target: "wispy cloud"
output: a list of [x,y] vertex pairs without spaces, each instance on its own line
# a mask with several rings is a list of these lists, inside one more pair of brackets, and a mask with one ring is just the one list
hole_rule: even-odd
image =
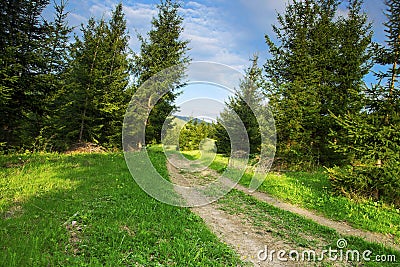
[[155,5],[139,3],[136,3],[132,5],[128,5],[124,6],[124,12],[126,17],[127,23],[127,27],[131,37],[130,42],[130,46],[133,51],[139,52],[140,47],[140,43],[138,42],[137,35],[145,36],[147,32],[149,32],[151,28],[151,21],[153,17],[157,14],[156,6]]
[[85,17],[79,14],[72,12],[69,15],[69,24],[74,27],[78,27],[83,23],[86,21],[87,21],[87,17]]
[[184,29],[183,38],[190,40],[191,55],[194,60],[202,60],[213,61],[234,66],[241,69],[246,62],[239,54],[240,49],[238,49],[235,39],[234,29],[221,17],[221,11],[215,7],[206,5],[195,1],[190,1],[184,5],[181,11],[184,17]]
[[[180,12],[184,18],[184,31],[181,39],[190,40],[190,49],[189,56],[194,60],[214,61],[229,65],[241,70],[248,64],[248,60],[254,52],[260,52],[261,61],[267,54],[264,35],[268,34],[274,37],[271,25],[276,23],[277,12],[284,12],[285,7],[291,0],[239,0],[235,1],[227,0],[193,0],[184,2]],[[140,47],[137,34],[145,35],[151,28],[151,18],[157,15],[156,5],[159,0],[137,0],[135,1],[123,1],[128,30],[131,37],[130,45],[133,50],[138,52]],[[69,17],[71,26],[77,26],[77,33],[81,23],[86,23],[89,17],[103,17],[108,19],[113,8],[120,0],[107,0],[103,1],[93,0],[84,1],[70,0],[68,8],[71,12]],[[364,7],[374,24],[375,32],[378,39],[383,39],[383,31],[381,25],[384,6],[383,1],[366,0]],[[345,10],[340,8],[339,15],[345,15]]]

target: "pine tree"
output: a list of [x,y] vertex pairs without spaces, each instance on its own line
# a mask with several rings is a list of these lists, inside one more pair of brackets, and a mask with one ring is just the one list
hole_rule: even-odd
[[76,37],[74,43],[71,48],[71,56],[73,60],[71,63],[71,69],[68,78],[66,89],[66,93],[63,97],[64,104],[61,119],[61,124],[64,124],[63,135],[63,139],[67,140],[67,143],[74,143],[86,141],[95,142],[99,142],[94,129],[98,125],[99,115],[96,108],[96,99],[101,99],[102,95],[102,79],[105,75],[105,71],[104,63],[106,59],[104,38],[106,38],[106,22],[102,19],[96,23],[95,18],[90,18],[85,28],[82,24],[81,30],[83,34],[82,40]]
[[278,36],[280,44],[276,46],[267,35],[266,41],[272,56],[264,65],[267,81],[266,92],[270,105],[273,110],[277,126],[278,144],[278,155],[288,161],[297,161],[301,159],[310,160],[316,136],[314,125],[319,125],[320,100],[318,92],[319,72],[316,66],[316,59],[311,50],[312,44],[310,37],[318,22],[319,6],[313,1],[295,1],[288,5],[284,15],[278,14],[278,21],[282,27],[273,26],[274,32]]
[[122,9],[122,4],[118,4],[113,12],[111,20],[107,23],[103,18],[97,21],[93,18],[89,19],[88,24],[82,27],[83,36],[82,40],[77,37],[71,49],[71,55],[72,59],[66,93],[62,98],[64,102],[60,124],[65,124],[61,135],[71,143],[94,142],[105,146],[120,147],[123,116],[129,100],[128,84],[131,67],[129,56],[128,42],[129,38],[126,29],[126,23]]
[[[238,137],[247,139],[240,133],[239,129],[241,126],[236,121],[238,118],[242,122],[247,134],[249,143],[249,153],[253,154],[260,153],[261,147],[261,137],[260,128],[256,116],[262,112],[256,110],[264,106],[262,93],[260,88],[261,70],[258,66],[258,57],[256,54],[251,61],[252,65],[246,70],[246,74],[244,78],[240,83],[238,88],[233,97],[230,97],[223,112],[222,111],[215,127],[215,135],[218,152],[229,154],[231,149],[231,141],[228,132],[231,132],[231,137],[236,138]],[[244,144],[247,140],[242,140],[238,142],[242,142]],[[244,147],[241,149],[245,151],[248,149]],[[234,117],[233,112],[238,115]]]
[[[148,40],[141,36],[139,36],[142,43],[141,46],[140,54],[135,56],[135,67],[134,72],[137,77],[137,87],[139,87],[154,75],[166,69],[177,65],[189,63],[189,58],[186,56],[188,41],[181,40],[181,35],[183,31],[182,23],[184,19],[178,13],[181,4],[172,0],[164,0],[158,6],[158,15],[152,19],[152,28],[148,34]],[[171,123],[167,117],[170,112],[176,108],[173,103],[178,93],[176,88],[183,82],[179,80],[182,76],[175,81],[171,81],[169,86],[170,90],[154,107],[146,123],[146,142],[161,142],[161,133],[162,127],[165,121],[169,124]]]
[[42,47],[45,46],[46,34],[46,27],[40,16],[43,10],[48,5],[48,0],[30,1],[1,1],[0,8],[0,23],[1,27],[0,38],[0,132],[1,139],[0,142],[7,148],[19,148],[25,145],[31,145],[40,128],[43,105],[42,100],[46,93],[46,88],[42,88],[37,77],[43,73],[45,61],[41,52]]
[[211,126],[203,121],[198,122],[198,119],[191,119],[180,129],[179,138],[179,150],[185,150],[189,151],[194,150],[199,150],[201,142],[206,138],[210,138]]
[[129,89],[129,79],[132,69],[132,63],[130,58],[131,52],[129,48],[129,37],[127,31],[126,20],[123,12],[123,8],[122,4],[118,4],[112,14],[109,24],[106,41],[110,55],[109,59],[106,63],[106,76],[103,97],[99,106],[104,118],[101,124],[105,126],[102,129],[103,138],[102,142],[115,147],[121,147],[122,129],[123,118],[131,96]]
[[[335,131],[339,136],[347,133],[339,123],[335,120],[334,116],[355,115],[359,114],[364,107],[363,102],[364,92],[364,83],[363,78],[369,71],[373,64],[372,59],[373,55],[372,46],[372,36],[371,25],[368,21],[367,15],[361,11],[363,1],[353,0],[348,2],[348,14],[346,18],[340,18],[331,25],[331,29],[335,43],[323,42],[320,44],[324,47],[334,47],[334,49],[320,54],[324,57],[318,59],[318,67],[322,72],[322,77],[323,85],[320,91],[321,101],[321,129],[318,135],[322,137],[319,147],[320,161],[328,165],[332,165],[332,163],[340,163],[340,154],[335,153],[331,147],[332,137],[329,135],[330,131]],[[324,27],[318,27],[315,39],[320,39],[322,32],[317,33]]]
[[400,2],[389,0],[384,3],[386,3],[387,9],[385,13],[387,20],[384,24],[386,35],[386,46],[382,45],[377,48],[377,56],[375,57],[376,63],[386,67],[387,71],[377,73],[378,84],[366,93],[371,97],[371,101],[369,101],[368,106],[375,114],[379,114],[387,125],[394,122],[392,120],[399,116],[400,106],[399,100],[400,98],[399,84],[398,80],[400,71]]
[[365,107],[360,114],[350,114],[335,117],[337,122],[344,130],[346,134],[338,135],[335,131],[331,134],[336,138],[332,145],[343,157],[349,165],[343,168],[332,168],[328,170],[333,188],[340,192],[344,192],[348,195],[356,195],[381,200],[400,206],[400,183],[399,178],[400,170],[399,165],[400,159],[399,155],[400,147],[400,105],[398,77],[399,73],[400,27],[400,4],[396,1],[386,1],[387,9],[386,14],[387,18],[386,27],[387,38],[386,47],[380,45],[375,59],[377,63],[388,67],[388,71],[376,74],[378,82],[374,87],[365,89]]
[[313,164],[321,162],[328,165],[332,158],[333,151],[329,147],[328,133],[332,127],[339,131],[338,125],[333,118],[329,116],[330,112],[337,114],[343,114],[347,112],[356,113],[361,109],[361,85],[362,79],[369,69],[368,62],[372,55],[367,52],[371,42],[371,33],[364,14],[360,14],[360,6],[362,2],[357,0],[349,1],[349,18],[336,17],[339,1],[329,0],[320,1],[314,0],[296,1],[288,5],[284,15],[278,14],[278,21],[281,27],[273,26],[274,31],[280,43],[276,44],[266,35],[266,41],[272,57],[268,59],[264,67],[266,74],[266,93],[276,120],[278,139],[278,155],[290,163]]
[[49,74],[55,74],[54,77],[56,79],[60,79],[60,75],[64,73],[68,66],[68,61],[69,57],[68,53],[69,47],[69,40],[73,27],[70,27],[67,20],[69,13],[66,9],[68,1],[64,0],[61,0],[60,3],[54,2],[55,16],[53,21],[47,22],[47,40],[46,40],[48,44],[45,48],[44,53],[47,60],[47,66]]
[[[45,150],[51,150],[59,145],[55,144],[58,132],[57,125],[57,121],[60,120],[59,115],[61,103],[58,98],[65,93],[65,88],[67,76],[67,72],[69,68],[70,58],[69,49],[70,51],[70,44],[69,39],[73,28],[68,25],[67,19],[69,14],[66,10],[67,2],[63,0],[58,3],[54,2],[55,15],[53,21],[46,22],[47,30],[46,45],[42,50],[45,60],[45,71],[40,77],[41,86],[47,88],[46,96],[43,100],[44,110],[42,127],[34,145],[34,149]],[[59,141],[64,144],[64,139]]]
[[397,127],[400,121],[400,94],[398,81],[400,60],[398,55],[400,50],[400,5],[395,1],[387,1],[386,4],[388,8],[386,12],[387,20],[384,24],[387,35],[386,47],[382,46],[377,47],[375,59],[376,63],[387,67],[387,71],[376,74],[378,83],[370,88],[364,88],[365,92],[364,107],[363,111],[358,114],[347,114],[335,117],[337,121],[346,130],[346,134],[342,136],[335,132],[332,133],[339,142],[333,145],[339,151],[345,155],[350,163],[364,161],[368,161],[372,164],[384,161],[391,157],[391,153],[386,154],[386,152],[396,150],[393,146],[397,137],[393,136],[389,139],[388,133],[393,131],[393,127]]

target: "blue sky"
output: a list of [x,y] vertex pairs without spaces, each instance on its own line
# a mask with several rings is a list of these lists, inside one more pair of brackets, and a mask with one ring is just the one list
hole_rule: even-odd
[[[190,49],[189,56],[196,61],[212,61],[228,65],[242,71],[249,63],[249,58],[255,53],[259,53],[261,64],[269,56],[264,39],[265,34],[273,36],[271,24],[276,24],[276,13],[284,11],[287,0],[196,0],[194,1],[183,1],[181,14],[184,18],[184,28],[183,39],[190,39]],[[137,38],[137,33],[144,35],[151,29],[151,18],[157,14],[156,4],[160,2],[156,0],[123,0],[124,9],[131,38],[130,45],[134,52],[139,52],[140,43]],[[82,23],[86,23],[90,16],[99,17],[109,17],[111,11],[120,0],[108,0],[104,1],[92,0],[85,1],[79,0],[69,0],[67,10],[70,10],[69,22],[70,26],[78,26]],[[385,18],[383,14],[384,6],[383,0],[365,0],[363,8],[373,24],[373,29],[375,33],[375,41],[382,42],[384,35],[382,23]],[[212,88],[204,89],[204,94],[209,94]],[[341,7],[339,14],[345,14],[345,8]],[[51,8],[46,11],[46,17],[50,16]],[[190,96],[196,90],[187,90]],[[184,93],[180,99],[189,98]]]

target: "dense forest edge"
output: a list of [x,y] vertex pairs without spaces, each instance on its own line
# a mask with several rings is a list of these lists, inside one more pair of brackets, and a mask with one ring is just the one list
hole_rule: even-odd
[[[285,170],[313,170],[325,167],[333,192],[355,199],[363,198],[381,202],[394,207],[400,207],[400,104],[399,100],[400,2],[393,0],[386,0],[385,21],[386,42],[381,44],[373,42],[374,33],[367,15],[362,9],[363,1],[307,0],[289,2],[283,14],[277,14],[277,25],[273,25],[274,36],[265,36],[267,59],[261,63],[257,54],[251,59],[243,80],[235,95],[228,100],[225,109],[214,124],[190,120],[179,134],[182,150],[195,150],[204,138],[214,138],[218,153],[230,154],[230,141],[224,125],[231,120],[233,111],[241,117],[249,138],[251,159],[256,161],[261,145],[259,124],[246,102],[258,103],[260,107],[268,106],[274,116],[277,140],[275,166]],[[54,2],[54,18],[49,22],[42,17],[42,12],[50,3],[46,0],[34,1],[3,1],[1,5],[0,72],[0,149],[3,154],[38,152],[64,152],[82,144],[92,143],[107,150],[120,150],[124,115],[130,100],[140,86],[154,75],[167,68],[180,64],[189,64],[190,40],[182,40],[184,18],[179,12],[182,2],[169,0],[161,1],[157,7],[158,11],[151,23],[153,28],[144,36],[136,36],[141,50],[133,53],[128,44],[131,37],[127,28],[122,3],[116,5],[110,18],[90,18],[87,23],[81,25],[79,33],[73,34],[73,28],[68,23],[68,7],[66,1]],[[146,121],[146,144],[160,144],[162,135],[162,124],[167,121],[174,127],[170,112],[177,109],[174,102],[182,87],[182,79],[170,83],[171,90],[155,105]],[[364,77],[372,73],[377,81],[371,85],[365,84]],[[340,3],[347,6],[346,16],[337,13]],[[380,71],[372,72],[373,66],[380,66]]]

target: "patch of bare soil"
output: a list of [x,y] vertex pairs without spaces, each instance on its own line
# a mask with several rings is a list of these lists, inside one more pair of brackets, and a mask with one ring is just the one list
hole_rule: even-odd
[[106,149],[103,147],[93,143],[87,142],[81,142],[83,143],[78,143],[74,145],[64,153],[68,154],[87,153],[102,153],[106,152]]
[[81,253],[80,249],[80,245],[82,241],[82,235],[83,227],[76,221],[71,221],[70,223],[66,223],[65,226],[69,234],[69,238],[68,243],[65,248],[66,253],[71,253],[75,256],[79,255]]
[[22,215],[23,211],[21,206],[19,205],[13,205],[15,206],[11,206],[4,214],[4,219],[8,219],[17,217],[21,215]]

